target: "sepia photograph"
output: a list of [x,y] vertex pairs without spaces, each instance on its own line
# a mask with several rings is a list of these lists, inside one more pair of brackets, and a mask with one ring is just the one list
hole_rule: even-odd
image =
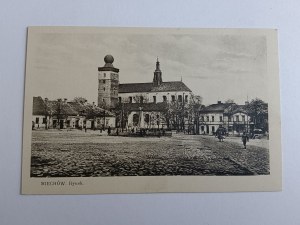
[[222,29],[91,28],[52,27],[29,27],[28,34],[24,114],[23,147],[23,194],[50,194],[146,192],[256,191],[263,190],[279,190],[281,186],[281,167],[279,95],[276,32],[272,30]]

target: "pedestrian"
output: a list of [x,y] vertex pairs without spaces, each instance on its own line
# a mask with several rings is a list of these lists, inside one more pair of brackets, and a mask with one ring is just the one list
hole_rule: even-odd
[[246,145],[248,137],[245,131],[244,133],[243,131],[242,140],[244,147],[244,149],[246,149]]
[[108,130],[108,135],[112,134],[111,133],[111,127],[109,125]]
[[116,133],[118,137],[119,134],[119,129],[117,127]]

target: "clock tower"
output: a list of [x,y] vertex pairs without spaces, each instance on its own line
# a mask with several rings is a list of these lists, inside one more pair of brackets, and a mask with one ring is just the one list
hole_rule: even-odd
[[105,109],[111,109],[115,107],[117,103],[118,99],[119,76],[119,69],[115,68],[113,65],[114,59],[112,55],[106,55],[104,58],[105,65],[102,67],[98,67],[98,106]]

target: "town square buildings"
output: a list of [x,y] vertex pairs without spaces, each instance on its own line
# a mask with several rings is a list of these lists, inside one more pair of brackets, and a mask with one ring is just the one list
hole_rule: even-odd
[[67,101],[67,99],[50,100],[37,97],[33,97],[33,116],[32,120],[33,128],[83,128],[100,129],[109,127],[114,128],[116,127],[128,130],[143,128],[148,129],[175,129],[197,134],[215,134],[218,128],[225,128],[227,133],[238,134],[244,131],[249,132],[254,129],[255,122],[253,117],[249,113],[249,101],[242,105],[238,105],[232,102],[223,103],[219,101],[215,104],[204,106],[199,103],[195,102],[195,96],[189,88],[182,81],[163,81],[163,75],[158,58],[157,59],[152,81],[145,83],[119,83],[119,76],[123,76],[118,68],[114,67],[114,59],[112,55],[106,55],[104,58],[104,66],[98,68],[98,104],[90,104],[85,101]]

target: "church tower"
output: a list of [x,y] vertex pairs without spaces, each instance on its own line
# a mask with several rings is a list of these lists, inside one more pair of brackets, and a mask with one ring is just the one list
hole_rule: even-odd
[[119,69],[115,68],[113,65],[114,59],[112,55],[106,55],[104,58],[105,65],[102,67],[98,67],[98,106],[102,108],[109,109],[113,108],[116,106],[118,99],[119,76]]
[[157,59],[156,66],[156,70],[154,72],[153,84],[154,86],[158,86],[161,85],[162,81],[162,73],[160,69],[160,62],[158,61],[158,57]]

